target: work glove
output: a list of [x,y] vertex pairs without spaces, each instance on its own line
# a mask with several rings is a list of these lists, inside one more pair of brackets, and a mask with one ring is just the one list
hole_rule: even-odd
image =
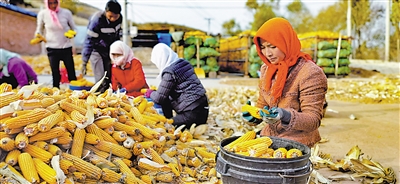
[[242,116],[245,121],[250,125],[256,125],[262,122],[262,118],[259,113],[259,108],[252,106],[250,101],[246,101],[248,102],[246,104],[242,106]]
[[38,32],[32,40],[30,40],[30,44],[35,45],[33,44],[37,44],[43,41],[44,42],[46,43],[48,41],[40,34]]
[[147,89],[145,93],[144,94],[144,95],[146,98],[150,98],[150,96],[153,91],[154,90],[148,89]]
[[126,93],[126,91],[127,93],[126,88],[121,88],[119,89],[114,92],[114,94],[121,93]]
[[270,109],[268,106],[264,106],[264,108],[259,111],[259,113],[263,120],[265,122],[268,124],[272,124],[280,120],[281,120],[283,124],[289,124],[291,117],[291,113],[283,109],[278,107],[274,107]]
[[64,36],[68,38],[69,39],[71,39],[75,37],[77,33],[75,32],[77,31],[72,30],[68,30],[68,31],[64,33]]
[[87,74],[87,64],[85,63],[82,64],[81,75],[84,76]]

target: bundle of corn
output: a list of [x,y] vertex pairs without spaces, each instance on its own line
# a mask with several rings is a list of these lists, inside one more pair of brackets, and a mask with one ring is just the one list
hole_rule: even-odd
[[[37,56],[21,56],[21,58],[25,60],[33,69],[38,75],[49,75],[51,74],[51,70],[49,62],[47,55],[39,55]],[[82,56],[80,55],[75,55],[73,56],[75,69],[77,71],[81,71],[82,67]],[[93,72],[89,62],[88,61],[87,68],[87,75],[92,76],[93,76]],[[62,64],[60,66],[63,68],[65,68],[63,61]]]
[[24,87],[18,91],[5,84],[0,86],[1,95],[0,134],[1,166],[0,173],[2,182],[38,183],[43,182],[54,183],[58,181],[68,183],[78,182],[83,183],[101,182],[116,183],[151,183],[155,182],[180,183],[199,183],[204,182],[219,183],[214,167],[217,144],[212,141],[200,140],[209,127],[205,126],[191,126],[186,130],[172,126],[172,119],[168,119],[157,113],[153,106],[154,102],[149,102],[142,96],[131,98],[123,94],[113,94],[110,89],[101,94],[96,95],[84,90],[80,91],[62,90],[34,85]]

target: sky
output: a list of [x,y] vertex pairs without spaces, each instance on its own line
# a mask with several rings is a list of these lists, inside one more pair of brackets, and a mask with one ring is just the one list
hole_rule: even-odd
[[[253,19],[253,15],[245,6],[246,0],[126,0],[128,3],[127,7],[128,19],[136,23],[158,22],[182,25],[198,29],[214,34],[221,33],[222,31],[222,24],[227,21],[233,19],[240,24],[242,30],[249,28],[249,24]],[[313,15],[317,15],[320,10],[329,6],[338,1],[339,0],[303,0],[303,2]],[[105,0],[79,0],[82,2],[86,3],[103,10],[107,1]],[[285,0],[281,0],[280,7],[286,7],[286,5],[293,1]],[[280,10],[280,14],[284,15],[286,11]],[[122,5],[125,0],[117,0]]]

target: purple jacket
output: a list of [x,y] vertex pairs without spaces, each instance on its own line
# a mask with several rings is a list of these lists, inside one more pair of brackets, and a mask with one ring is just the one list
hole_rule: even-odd
[[[29,82],[33,81],[37,84],[38,82],[37,75],[31,67],[31,66],[27,64],[24,60],[18,57],[14,57],[10,59],[9,58],[7,68],[8,66],[8,72],[11,74],[13,74],[17,81],[20,87],[21,86],[27,85],[30,83]],[[0,78],[4,77],[3,76],[3,74],[1,71],[0,73]]]

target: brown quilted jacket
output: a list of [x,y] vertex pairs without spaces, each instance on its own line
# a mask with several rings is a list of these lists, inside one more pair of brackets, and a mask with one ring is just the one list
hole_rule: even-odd
[[311,61],[307,61],[303,59],[299,59],[298,63],[288,69],[289,71],[281,97],[276,104],[271,104],[270,92],[265,91],[265,84],[264,77],[267,70],[267,65],[264,64],[261,68],[261,72],[259,88],[259,97],[257,103],[257,107],[262,108],[265,106],[274,107],[279,107],[284,109],[291,113],[291,119],[288,125],[284,125],[279,121],[273,124],[268,124],[262,129],[261,134],[263,136],[273,136],[290,139],[304,144],[311,147],[321,139],[318,129],[323,115],[323,106],[325,99],[325,95],[327,91],[327,79],[321,68]]

